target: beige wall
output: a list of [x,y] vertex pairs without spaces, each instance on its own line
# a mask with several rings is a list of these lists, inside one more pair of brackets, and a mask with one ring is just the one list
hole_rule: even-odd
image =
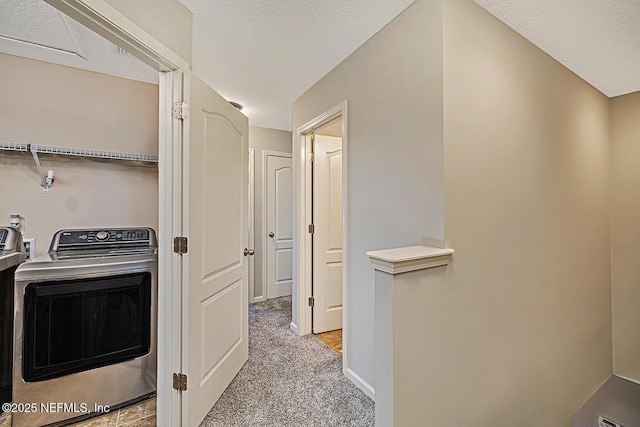
[[609,102],[606,97],[469,0],[419,0],[296,101],[293,109],[294,129],[346,98],[349,102],[348,145],[348,278],[349,306],[348,366],[372,385],[373,343],[373,274],[364,254],[368,250],[416,244],[421,236],[442,238],[442,224],[447,245],[457,250],[451,266],[407,275],[405,289],[394,302],[396,353],[394,361],[395,425],[504,426],[567,426],[578,409],[612,373],[609,219]]
[[349,243],[346,255],[348,306],[347,367],[373,387],[375,382],[374,351],[374,301],[373,274],[366,254],[368,250],[419,244],[421,236],[443,238],[442,105],[442,49],[441,8],[438,2],[417,2],[400,15],[293,103],[293,130],[343,101],[348,99],[347,160],[347,239]]
[[611,125],[612,169],[611,194],[612,206],[611,210],[612,280],[614,373],[640,383],[640,228],[639,223],[640,217],[640,92],[611,99]]
[[106,0],[106,2],[167,47],[191,64],[192,64],[192,12],[177,0],[156,0],[138,1],[124,0]]
[[448,0],[444,9],[444,130],[446,245],[457,250],[448,268],[418,273],[407,285],[412,289],[394,302],[403,315],[395,326],[403,359],[395,358],[395,378],[402,387],[396,390],[396,426],[408,426],[428,424],[458,426],[569,426],[572,416],[612,373],[609,220],[609,102],[607,98],[470,0]]
[[255,198],[254,202],[255,228],[255,253],[254,258],[255,262],[254,277],[254,294],[256,297],[263,296],[265,297],[266,287],[263,276],[263,263],[267,256],[263,251],[264,238],[268,231],[263,229],[262,185],[263,181],[263,157],[265,151],[273,151],[291,153],[292,149],[292,137],[291,132],[279,130],[256,127],[250,127],[249,132],[249,147],[255,150]]
[[0,103],[0,140],[33,144],[110,150],[158,155],[158,86],[150,84],[4,54],[0,54],[0,67],[2,74],[0,81],[0,95],[4,102]]
[[[4,76],[0,81],[0,141],[98,149],[157,155],[158,127],[158,86],[47,63],[0,54],[0,67]],[[40,155],[43,170],[55,170],[55,182],[47,195],[43,193],[35,164],[32,155],[0,151],[0,224],[7,224],[11,213],[20,213],[26,220],[26,237],[35,237],[37,241],[37,254],[45,253],[54,231],[67,227],[150,226],[157,230],[158,218],[158,181],[156,165],[121,161],[93,160],[62,156]]]

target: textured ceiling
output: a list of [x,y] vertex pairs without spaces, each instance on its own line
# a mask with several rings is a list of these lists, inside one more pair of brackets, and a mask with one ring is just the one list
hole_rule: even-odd
[[40,0],[0,0],[0,52],[36,59],[82,69],[153,83],[158,83],[158,72],[130,55],[128,55],[111,43],[59,12],[55,8]]
[[480,5],[578,75],[609,97],[640,91],[640,0],[474,0]]
[[66,26],[65,18],[49,5],[41,1],[28,1],[18,2],[14,0],[0,0],[0,32],[0,36],[10,37],[22,41],[39,44],[43,43],[72,53],[77,50],[77,46]]
[[252,126],[291,130],[291,110],[292,102],[407,7],[413,0],[318,0],[313,1],[287,0],[270,1],[260,0],[179,0],[193,12],[194,72],[226,98],[242,104]]

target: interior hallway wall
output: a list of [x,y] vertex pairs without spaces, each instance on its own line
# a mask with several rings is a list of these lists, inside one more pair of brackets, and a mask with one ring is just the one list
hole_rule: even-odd
[[395,360],[396,426],[431,425],[470,426],[570,426],[572,416],[612,374],[609,216],[609,99],[470,0],[447,0],[444,9],[444,84],[445,240],[456,252],[449,267],[417,274],[406,299],[394,301],[394,308],[402,314],[395,325],[397,346],[404,357]]
[[632,94],[611,99],[611,145],[612,149],[611,194],[612,287],[613,327],[613,365],[615,374],[635,381],[640,382],[640,287],[640,228],[638,224],[640,213],[640,91]]
[[[0,68],[3,74],[0,85],[0,141],[9,142],[95,149],[158,155],[158,86],[13,56],[0,54]],[[48,194],[44,195],[34,160],[30,153],[0,152],[0,225],[8,224],[10,213],[20,213],[26,220],[26,237],[36,237],[36,255],[46,252],[52,235],[61,228],[96,227],[149,226],[158,229],[158,172],[155,164],[46,155],[39,155],[44,172],[50,169],[55,170],[55,181]]]
[[266,255],[263,250],[264,240],[268,231],[263,228],[263,217],[264,213],[262,204],[263,168],[263,155],[265,151],[273,151],[291,153],[292,149],[292,136],[291,132],[287,131],[257,127],[250,127],[249,132],[249,148],[255,150],[255,198],[254,202],[255,228],[255,252],[254,259],[255,263],[254,276],[254,296],[266,298],[266,284],[263,275],[264,263],[266,259]]
[[[348,101],[348,122],[346,150],[347,198],[346,238],[349,243],[346,254],[347,270],[347,324],[346,361],[347,369],[362,379],[365,388],[375,388],[374,321],[374,301],[373,272],[365,253],[369,250],[420,244],[421,235],[443,240],[444,210],[442,143],[442,10],[440,1],[418,1],[408,8],[293,103],[293,130],[347,99]],[[298,301],[294,285],[294,304]],[[294,324],[298,320],[294,310]],[[294,160],[294,172],[298,164]]]

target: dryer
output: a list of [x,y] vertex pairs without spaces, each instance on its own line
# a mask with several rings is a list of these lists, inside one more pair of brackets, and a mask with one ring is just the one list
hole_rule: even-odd
[[11,227],[0,227],[0,399],[2,404],[12,402],[12,394],[13,344],[14,304],[14,276],[16,269],[26,258],[26,254],[21,231]]
[[13,426],[37,426],[108,411],[153,394],[156,390],[157,272],[157,246],[155,232],[150,228],[61,230],[54,235],[48,254],[23,265],[16,271],[15,302],[13,402],[33,405],[30,410],[13,413]]

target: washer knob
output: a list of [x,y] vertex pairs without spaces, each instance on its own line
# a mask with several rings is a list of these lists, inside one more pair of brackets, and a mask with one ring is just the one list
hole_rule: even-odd
[[109,233],[108,233],[105,231],[101,231],[96,234],[96,239],[102,241],[107,240],[109,237]]

